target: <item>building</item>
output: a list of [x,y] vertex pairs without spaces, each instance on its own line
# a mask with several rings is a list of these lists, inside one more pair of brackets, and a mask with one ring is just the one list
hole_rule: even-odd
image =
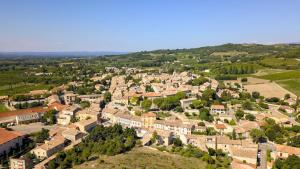
[[148,128],[153,128],[154,124],[156,120],[157,115],[156,114],[152,112],[147,112],[149,113],[145,113],[141,115],[141,119],[143,127]]
[[80,95],[76,96],[82,101],[95,102],[98,100],[99,100],[103,99],[101,94],[93,94],[91,95]]
[[213,114],[226,114],[227,112],[227,110],[224,105],[212,105],[210,109],[210,113]]
[[71,128],[67,130],[65,130],[62,132],[62,136],[66,139],[74,142],[74,141],[78,140],[83,137],[83,133],[82,133],[79,131],[75,129]]
[[180,100],[181,106],[183,109],[189,109],[190,107],[190,106],[194,100],[197,100],[197,98],[187,98],[189,99],[184,99]]
[[11,149],[19,147],[17,146],[22,146],[23,142],[24,135],[21,133],[14,131],[9,131],[3,128],[0,128],[0,155],[7,154],[11,151]]
[[71,107],[67,107],[63,109],[61,113],[58,114],[57,120],[57,124],[63,125],[67,125],[70,124],[71,120],[74,117],[75,113],[80,109],[76,106],[69,106]]
[[275,144],[275,150],[271,152],[271,156],[273,159],[282,158],[286,158],[290,155],[298,155],[296,156],[300,157],[300,148],[294,147],[283,145]]
[[65,104],[69,105],[75,102],[76,100],[77,94],[75,94],[71,92],[68,92],[64,94],[64,98]]
[[242,147],[230,147],[230,156],[234,159],[239,160],[237,161],[242,161],[247,163],[256,165],[257,159],[257,151],[259,150],[255,149],[248,149],[246,150]]
[[154,129],[159,130],[169,131],[174,133],[174,134],[178,136],[182,134],[191,134],[194,128],[194,125],[188,124],[183,124],[181,120],[176,119],[174,120],[156,120],[154,123]]
[[135,116],[128,114],[120,112],[116,114],[116,123],[117,123],[123,126],[123,127],[127,127],[132,128],[130,127],[137,128],[141,128],[142,126],[142,122],[140,117]]
[[19,158],[10,158],[10,169],[29,169],[33,168],[33,166],[32,162],[29,158],[23,157]]
[[93,118],[84,120],[74,123],[74,125],[78,127],[80,131],[85,133],[90,132],[95,126],[96,128],[97,122],[97,120],[95,119],[91,119]]
[[38,113],[38,112],[36,113],[31,113],[27,114],[19,115],[16,116],[16,124],[21,124],[35,122],[40,121],[40,120],[43,115],[43,113]]
[[46,141],[45,143],[40,146],[36,147],[35,149],[31,150],[31,153],[35,154],[39,159],[43,159],[47,158],[56,153],[62,150],[64,147],[65,140],[64,137],[60,136],[54,136],[50,141]]

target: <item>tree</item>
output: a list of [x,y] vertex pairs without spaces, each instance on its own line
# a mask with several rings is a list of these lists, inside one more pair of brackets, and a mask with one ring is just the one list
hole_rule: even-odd
[[245,117],[245,119],[246,119],[250,121],[255,121],[256,117],[255,116],[251,114],[247,114]]
[[111,101],[112,94],[109,92],[105,92],[104,95],[104,100],[107,104],[108,103]]
[[249,80],[247,78],[243,78],[242,77],[241,82],[247,82]]
[[257,143],[262,142],[266,142],[267,139],[265,134],[262,130],[258,129],[253,129],[250,131],[250,135],[253,140],[253,142]]
[[290,94],[285,94],[284,99],[286,100],[290,98]]
[[213,121],[213,116],[210,114],[208,109],[202,108],[198,111],[200,111],[199,116],[200,119],[203,120],[211,122]]
[[182,142],[179,138],[175,138],[173,141],[174,146],[178,147],[182,146]]
[[82,101],[80,104],[81,108],[84,109],[90,107],[90,102],[86,101]]
[[199,109],[203,107],[203,104],[201,100],[195,100],[191,102],[193,103],[189,106],[194,109]]
[[252,96],[254,99],[258,99],[260,97],[260,93],[256,91],[254,91],[252,92]]
[[49,138],[49,130],[47,129],[41,128],[43,129],[39,132],[33,133],[34,141],[37,143],[43,143],[44,141],[45,140]]
[[142,102],[141,104],[142,108],[143,108],[148,111],[150,108],[152,104],[152,101],[147,99],[143,101]]
[[50,110],[44,114],[41,121],[44,123],[50,124],[51,125],[56,123],[56,117],[57,111],[55,109],[51,109],[53,110]]
[[243,109],[249,110],[253,110],[253,109],[252,105],[250,101],[245,101],[242,105]]
[[299,136],[295,136],[289,139],[288,144],[290,146],[296,147],[300,147],[300,136],[298,135]]
[[243,112],[245,111],[243,111],[239,109],[239,110],[236,111],[235,116],[238,120],[243,118],[245,113]]

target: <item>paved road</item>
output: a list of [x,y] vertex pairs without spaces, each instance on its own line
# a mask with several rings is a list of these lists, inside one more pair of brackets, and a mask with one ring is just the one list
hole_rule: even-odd
[[259,153],[258,154],[258,158],[259,164],[258,162],[259,166],[256,168],[259,169],[267,169],[267,148],[268,148],[267,144],[263,143],[259,143],[258,148],[258,152],[261,152]]
[[12,126],[10,128],[16,131],[18,131],[25,134],[29,134],[35,132],[41,131],[42,127],[43,128],[50,130],[55,129],[59,126],[55,125],[51,125],[53,126],[47,125],[43,125],[42,123],[38,122],[36,123],[24,124],[20,125]]

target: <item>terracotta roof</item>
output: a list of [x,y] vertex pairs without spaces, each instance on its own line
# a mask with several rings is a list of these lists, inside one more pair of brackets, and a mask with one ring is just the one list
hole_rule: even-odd
[[284,152],[290,154],[300,155],[300,148],[293,147],[289,146],[276,144],[276,151],[280,152]]
[[142,114],[142,117],[156,117],[157,115],[156,114],[152,112],[150,112]]
[[12,140],[19,137],[24,136],[22,133],[14,131],[9,131],[3,128],[0,128],[0,145]]
[[245,151],[245,149],[241,147],[237,148],[239,147],[231,147],[230,150],[232,156],[243,157],[255,159],[257,158],[257,149],[247,149],[247,151]]
[[147,92],[149,93],[144,93],[144,97],[160,97],[163,96],[159,93],[151,92]]
[[215,124],[215,127],[218,129],[226,129],[226,126],[223,124]]
[[13,116],[22,115],[36,113],[44,113],[48,111],[49,110],[50,110],[49,108],[45,107],[34,107],[36,108],[21,109],[12,111],[4,112],[0,113],[0,118],[10,117]]
[[225,109],[224,105],[212,105],[211,108],[214,109]]
[[63,109],[67,107],[67,106],[62,104],[58,102],[54,102],[50,104],[49,107],[50,109],[54,109],[58,111],[62,111]]

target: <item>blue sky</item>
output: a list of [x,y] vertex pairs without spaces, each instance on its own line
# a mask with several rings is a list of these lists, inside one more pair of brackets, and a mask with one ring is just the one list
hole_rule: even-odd
[[133,51],[172,48],[187,48],[228,43],[262,43],[266,44],[273,43],[300,42],[300,0],[294,0],[96,0],[0,0],[0,51]]

